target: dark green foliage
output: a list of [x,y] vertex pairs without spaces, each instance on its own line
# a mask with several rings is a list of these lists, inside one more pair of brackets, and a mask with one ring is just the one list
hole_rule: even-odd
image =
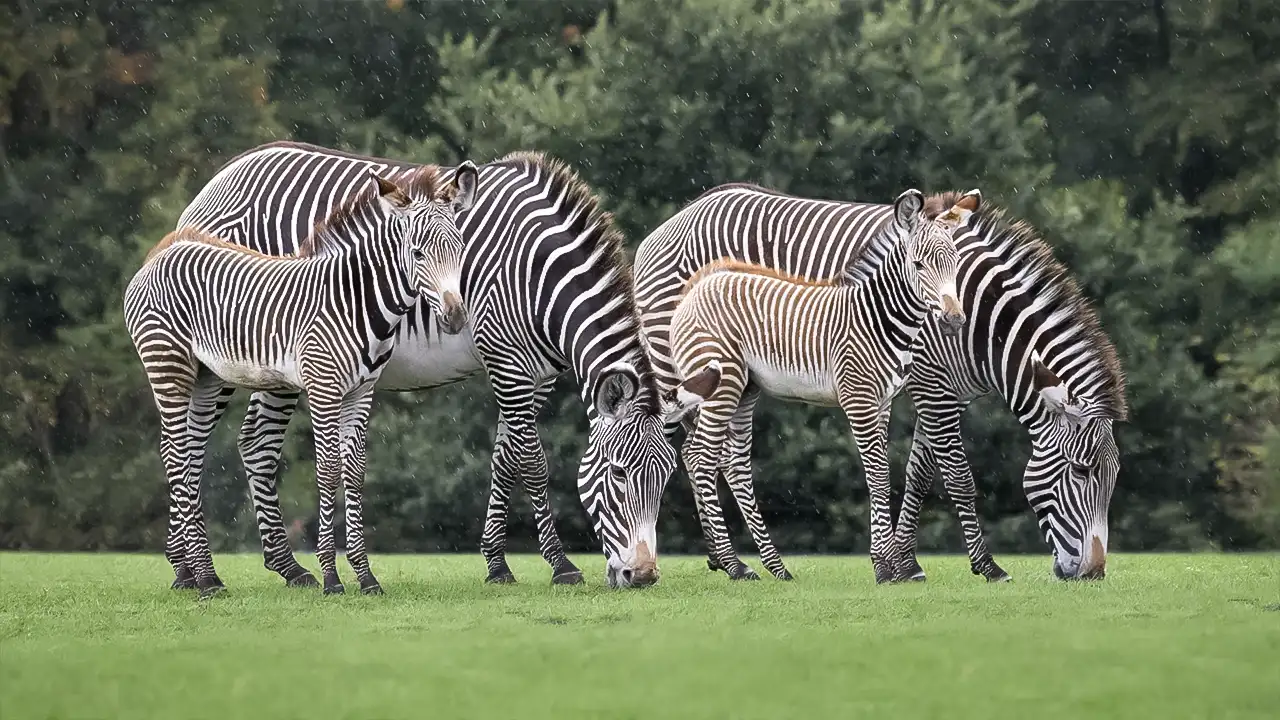
[[[885,202],[911,184],[929,191],[974,187],[1037,226],[1094,299],[1128,373],[1131,420],[1118,431],[1125,462],[1113,506],[1112,539],[1118,549],[1280,546],[1280,149],[1280,10],[1257,0],[1171,0],[1143,3],[642,0],[556,3],[254,2],[84,3],[25,0],[0,9],[0,547],[156,549],[164,532],[165,501],[150,394],[120,320],[121,290],[145,253],[222,162],[257,143],[283,137],[424,161],[488,160],[518,149],[544,150],[573,164],[616,212],[633,245],[677,208],[715,183],[748,180],[804,195]],[[474,550],[483,520],[495,411],[483,378],[456,387],[418,395],[381,395],[372,428],[367,517],[375,550]],[[867,511],[860,466],[839,413],[766,401],[759,411],[756,448],[759,493],[779,544],[791,552],[864,549]],[[1027,436],[999,402],[984,398],[966,415],[966,439],[993,545],[1002,552],[1043,548],[1019,486]],[[583,406],[565,377],[542,425],[562,534],[576,548],[595,547],[573,483],[584,441]],[[204,491],[214,540],[222,548],[253,547],[257,536],[234,445],[243,398],[214,437]],[[301,416],[287,443],[282,500],[293,532],[306,544],[315,512],[310,434]],[[677,476],[668,489],[660,528],[663,551],[701,549],[686,480]],[[926,510],[923,545],[958,550],[961,539],[948,505],[936,500]],[[910,404],[903,400],[893,426],[895,462],[901,470],[911,426]],[[516,503],[511,547],[532,550],[534,531],[526,506]]]

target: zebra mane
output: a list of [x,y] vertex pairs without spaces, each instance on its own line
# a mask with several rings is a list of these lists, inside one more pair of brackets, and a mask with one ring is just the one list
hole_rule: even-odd
[[234,251],[248,256],[265,259],[289,261],[294,260],[298,256],[281,256],[265,254],[243,245],[230,242],[191,226],[184,226],[165,235],[147,254],[144,260],[144,265],[150,262],[174,244],[182,242],[193,242]]
[[[1067,267],[1055,258],[1051,247],[1027,222],[1010,220],[1004,210],[985,202],[971,217],[969,223],[1000,263],[1011,265],[1011,277],[1004,278],[1004,283],[1019,285],[1044,305],[1045,322],[1053,326],[1073,326],[1093,352],[1085,376],[1096,376],[1099,396],[1094,398],[1112,419],[1123,421],[1127,418],[1126,379],[1114,345],[1103,328],[1092,305]],[[926,198],[924,211],[930,220],[953,206],[963,195],[957,192],[948,192]]]
[[902,233],[890,214],[876,229],[867,245],[849,263],[835,280],[834,284],[842,286],[853,287],[870,280],[876,273],[902,238]]
[[[515,151],[492,163],[514,165],[541,172],[548,180],[552,197],[564,194],[566,207],[580,217],[568,231],[582,238],[582,248],[587,257],[600,257],[608,278],[605,293],[616,300],[617,304],[631,320],[632,327],[628,331],[638,335],[640,324],[635,302],[632,269],[624,251],[624,236],[615,224],[613,215],[601,208],[599,198],[589,184],[585,181],[566,163],[540,152],[530,151]],[[629,360],[640,379],[642,391],[638,397],[640,407],[649,412],[659,412],[656,380],[647,352],[639,351]]]
[[691,275],[686,281],[683,289],[682,296],[686,295],[698,284],[709,276],[725,273],[742,273],[775,279],[798,285],[812,287],[835,287],[841,284],[837,280],[813,279],[787,273],[765,266],[733,259],[718,259],[708,263]]
[[[351,244],[347,237],[355,221],[371,208],[377,202],[378,192],[374,183],[370,181],[364,190],[344,202],[327,216],[316,223],[310,235],[300,242],[295,257],[314,257],[338,253]],[[396,182],[411,200],[443,200],[452,186],[442,187],[437,166],[422,166]]]

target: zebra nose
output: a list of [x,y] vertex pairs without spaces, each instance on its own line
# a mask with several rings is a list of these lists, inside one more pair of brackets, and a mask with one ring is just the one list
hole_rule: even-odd
[[941,325],[945,333],[949,335],[957,335],[968,320],[958,299],[949,294],[942,297],[942,310]]
[[452,291],[444,292],[441,304],[441,310],[438,316],[441,327],[445,333],[452,335],[462,331],[468,319],[465,307],[459,295]]

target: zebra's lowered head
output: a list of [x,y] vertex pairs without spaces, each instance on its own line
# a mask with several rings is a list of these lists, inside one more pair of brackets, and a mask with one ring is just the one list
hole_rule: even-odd
[[[607,480],[599,495],[604,510],[598,505],[588,505],[606,556],[606,582],[611,587],[644,587],[656,583],[660,576],[657,560],[656,523],[664,486],[675,468],[676,455],[665,435],[665,424],[678,421],[696,408],[719,386],[720,365],[713,361],[707,368],[684,381],[655,406],[643,386],[639,370],[631,363],[617,363],[602,371],[595,396],[594,411],[599,420],[593,423],[591,445],[599,448],[608,469]],[[584,473],[590,456],[584,458]]]
[[377,185],[380,204],[392,227],[406,239],[404,246],[404,267],[411,268],[411,282],[414,288],[434,306],[439,325],[445,333],[456,334],[462,331],[467,321],[467,314],[461,295],[461,261],[464,247],[456,216],[470,208],[475,198],[478,182],[478,170],[472,162],[463,162],[458,168],[451,182],[446,187],[437,187],[435,170],[419,172],[409,193],[398,185],[371,172],[371,176]]
[[1108,509],[1119,471],[1119,453],[1113,433],[1114,420],[1123,420],[1123,408],[1118,410],[1109,403],[1073,394],[1061,378],[1041,362],[1039,355],[1032,353],[1032,379],[1041,407],[1038,432],[1033,433],[1033,450],[1024,475],[1024,488],[1035,512],[1042,532],[1054,550],[1054,575],[1061,579],[1100,579],[1104,577],[1108,544]]

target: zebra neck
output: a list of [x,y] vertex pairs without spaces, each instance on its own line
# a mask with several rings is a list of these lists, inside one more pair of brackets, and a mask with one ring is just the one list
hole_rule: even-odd
[[395,243],[384,239],[361,244],[340,256],[336,290],[340,296],[345,297],[355,313],[357,322],[363,321],[372,339],[376,341],[387,341],[395,335],[403,318],[417,302],[418,295],[400,258],[401,254]]
[[880,339],[890,347],[905,350],[911,347],[919,333],[929,311],[928,305],[922,300],[915,288],[916,281],[907,267],[905,246],[899,241],[872,276],[854,289],[857,296],[854,306],[857,312],[863,316],[863,322],[881,330]]

